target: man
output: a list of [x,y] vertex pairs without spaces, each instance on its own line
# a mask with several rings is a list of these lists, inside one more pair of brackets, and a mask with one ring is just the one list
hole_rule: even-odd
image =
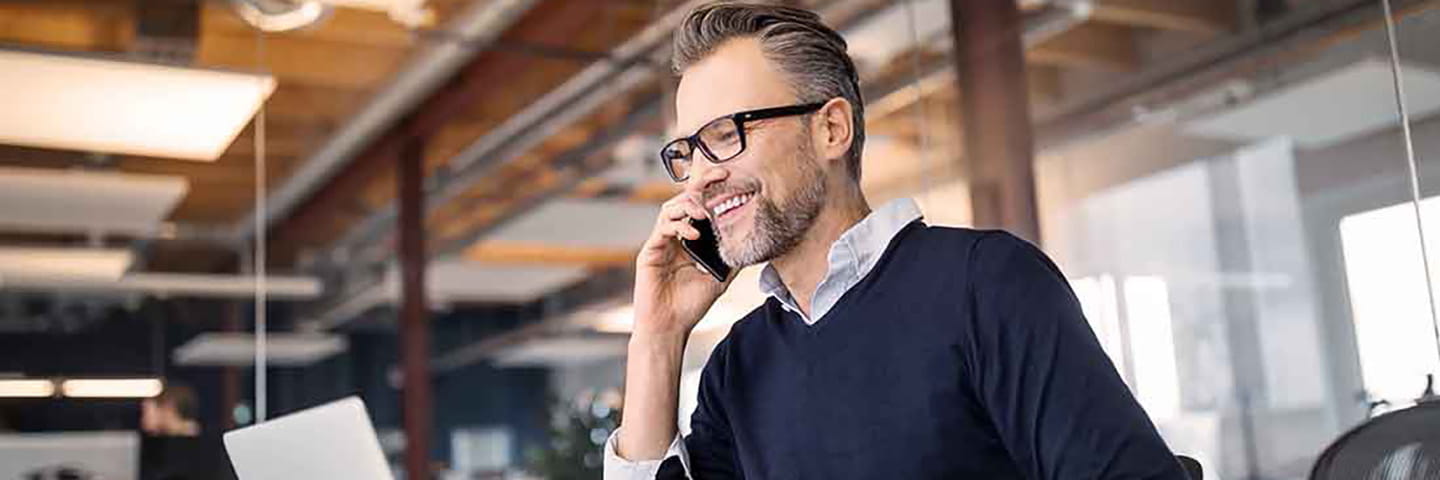
[[[674,64],[681,77],[676,97],[677,125],[686,136],[667,145],[661,154],[667,170],[685,191],[666,203],[637,259],[634,331],[629,344],[623,425],[606,445],[606,478],[895,479],[995,479],[1184,478],[1184,473],[1103,353],[1059,271],[1040,251],[1009,234],[925,226],[911,201],[894,202],[872,212],[859,188],[864,120],[856,73],[842,38],[810,12],[778,6],[724,3],[703,6],[690,13],[675,35]],[[712,219],[723,259],[736,268],[767,262],[760,286],[771,298],[740,321],[716,348],[703,372],[691,436],[676,439],[676,411],[682,352],[689,332],[727,286],[695,267],[676,240],[699,238],[689,219]]]

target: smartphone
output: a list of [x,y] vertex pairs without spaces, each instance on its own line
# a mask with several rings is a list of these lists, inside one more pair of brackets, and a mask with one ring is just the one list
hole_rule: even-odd
[[710,219],[689,219],[690,225],[699,231],[700,237],[694,241],[682,237],[680,241],[683,249],[700,267],[719,282],[725,282],[732,272],[732,268],[724,262],[720,255],[718,241]]

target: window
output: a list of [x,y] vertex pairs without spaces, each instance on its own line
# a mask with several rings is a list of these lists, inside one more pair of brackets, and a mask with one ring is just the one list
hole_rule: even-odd
[[[1347,283],[1364,386],[1371,397],[1398,403],[1413,401],[1424,388],[1425,375],[1440,372],[1440,361],[1437,357],[1434,331],[1427,298],[1413,204],[1405,203],[1344,217],[1339,224]],[[1433,249],[1440,238],[1433,229],[1440,228],[1440,196],[1422,201],[1422,214],[1426,221],[1426,237]],[[1430,275],[1440,274],[1432,257]]]

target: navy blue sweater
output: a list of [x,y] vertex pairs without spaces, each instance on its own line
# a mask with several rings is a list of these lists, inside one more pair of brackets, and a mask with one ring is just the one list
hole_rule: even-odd
[[1035,247],[1005,233],[934,227],[914,222],[897,235],[876,267],[815,325],[809,326],[771,299],[741,320],[713,353],[703,373],[691,434],[685,440],[694,479],[1000,479],[1185,478],[1183,472],[1101,349],[1060,271]]

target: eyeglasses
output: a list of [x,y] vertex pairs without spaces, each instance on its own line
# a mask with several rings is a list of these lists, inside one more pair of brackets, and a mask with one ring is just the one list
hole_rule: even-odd
[[812,103],[744,111],[717,118],[704,125],[693,135],[676,139],[665,145],[659,152],[660,159],[666,171],[675,182],[684,182],[689,178],[694,152],[699,149],[711,162],[716,164],[728,161],[740,155],[746,149],[746,122],[788,116],[809,114],[819,110],[826,102]]

